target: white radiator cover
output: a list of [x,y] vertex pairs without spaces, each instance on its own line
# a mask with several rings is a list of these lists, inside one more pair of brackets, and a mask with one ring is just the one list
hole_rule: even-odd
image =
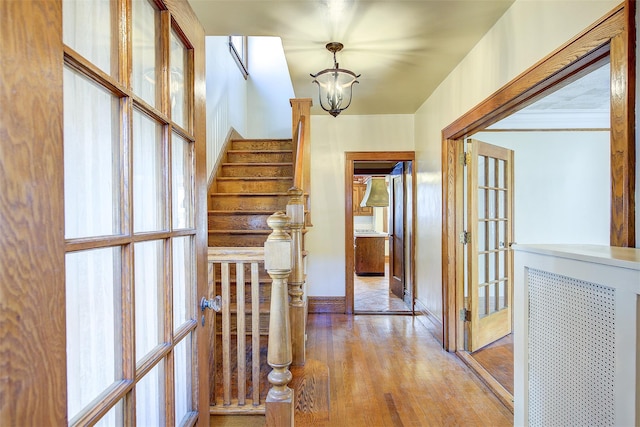
[[638,295],[640,291],[640,250],[591,246],[522,245],[515,248],[514,331],[514,425],[547,426],[551,425],[574,426],[615,426],[638,425],[639,396],[638,390],[639,360]]

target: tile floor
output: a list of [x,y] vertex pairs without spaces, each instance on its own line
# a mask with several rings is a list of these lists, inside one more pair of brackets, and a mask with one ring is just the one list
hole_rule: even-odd
[[354,274],[354,310],[356,313],[361,312],[381,312],[385,313],[394,312],[410,312],[410,309],[400,298],[389,292],[389,283],[388,262],[385,265],[385,276],[359,276]]

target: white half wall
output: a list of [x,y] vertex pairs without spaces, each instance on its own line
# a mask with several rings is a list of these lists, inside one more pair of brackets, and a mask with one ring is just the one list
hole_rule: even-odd
[[618,4],[619,0],[601,1],[596,0],[576,1],[561,1],[517,0],[512,6],[415,113],[415,141],[417,176],[417,224],[416,271],[417,299],[439,320],[443,319],[442,284],[442,173],[441,158],[442,130],[451,123],[518,75],[572,38],[613,9]]
[[514,205],[514,241],[520,244],[556,243],[561,244],[589,244],[610,245],[610,136],[608,131],[596,132],[483,132],[473,135],[473,139],[514,150]]
[[360,151],[413,151],[414,130],[413,115],[375,115],[367,116],[341,115],[336,118],[326,115],[311,115],[311,210],[313,226],[305,237],[305,245],[311,255],[308,259],[307,270],[308,296],[345,296],[345,152]]

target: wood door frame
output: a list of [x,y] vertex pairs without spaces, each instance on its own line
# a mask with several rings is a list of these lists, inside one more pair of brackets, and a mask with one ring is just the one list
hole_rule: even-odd
[[626,0],[624,2],[574,38],[527,70],[448,126],[442,132],[442,209],[443,344],[448,351],[457,351],[459,343],[463,342],[464,324],[456,315],[456,307],[461,307],[463,296],[459,290],[463,274],[463,250],[457,236],[462,230],[462,178],[463,168],[459,161],[463,150],[461,142],[463,138],[479,131],[543,97],[549,89],[575,80],[593,69],[606,57],[610,58],[611,72],[611,246],[635,246],[635,54],[635,0]]
[[[355,263],[353,247],[354,241],[353,214],[353,188],[354,166],[354,161],[412,161],[412,181],[415,183],[416,178],[415,173],[415,151],[398,151],[394,152],[345,152],[345,267],[345,310],[347,314],[354,314],[354,273]],[[416,186],[413,184],[412,193],[412,222],[410,226],[412,235],[415,236],[415,232]],[[412,294],[415,301],[415,263],[412,262],[410,274],[413,290]],[[415,258],[415,237],[411,244],[409,256],[413,259]]]

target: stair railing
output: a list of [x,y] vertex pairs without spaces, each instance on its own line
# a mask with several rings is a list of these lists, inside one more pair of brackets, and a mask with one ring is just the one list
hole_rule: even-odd
[[[222,347],[220,356],[212,347],[210,359],[210,372],[217,372],[220,363],[222,374],[222,392],[216,387],[212,387],[211,406],[210,410],[212,414],[228,415],[239,414],[265,414],[265,405],[260,399],[260,389],[267,385],[260,382],[260,340],[261,336],[260,311],[260,298],[259,264],[263,264],[265,259],[265,249],[258,247],[227,248],[219,247],[208,247],[208,263],[209,299],[219,299],[219,311],[222,325],[217,325],[218,316],[211,316],[212,325],[211,329],[215,335],[219,335],[221,339],[214,338]],[[251,399],[247,399],[247,368],[246,345],[248,336],[250,336],[251,359],[250,374]],[[248,290],[251,296],[251,308],[247,311],[245,296]],[[234,353],[231,347],[234,326],[236,334],[236,348]],[[235,302],[231,299],[232,282],[235,274]],[[216,296],[216,283],[219,279],[220,284],[221,297]],[[247,269],[250,275],[249,290],[244,276]],[[250,317],[250,333],[247,334],[246,317]],[[233,313],[237,314],[235,324],[231,321]]]

